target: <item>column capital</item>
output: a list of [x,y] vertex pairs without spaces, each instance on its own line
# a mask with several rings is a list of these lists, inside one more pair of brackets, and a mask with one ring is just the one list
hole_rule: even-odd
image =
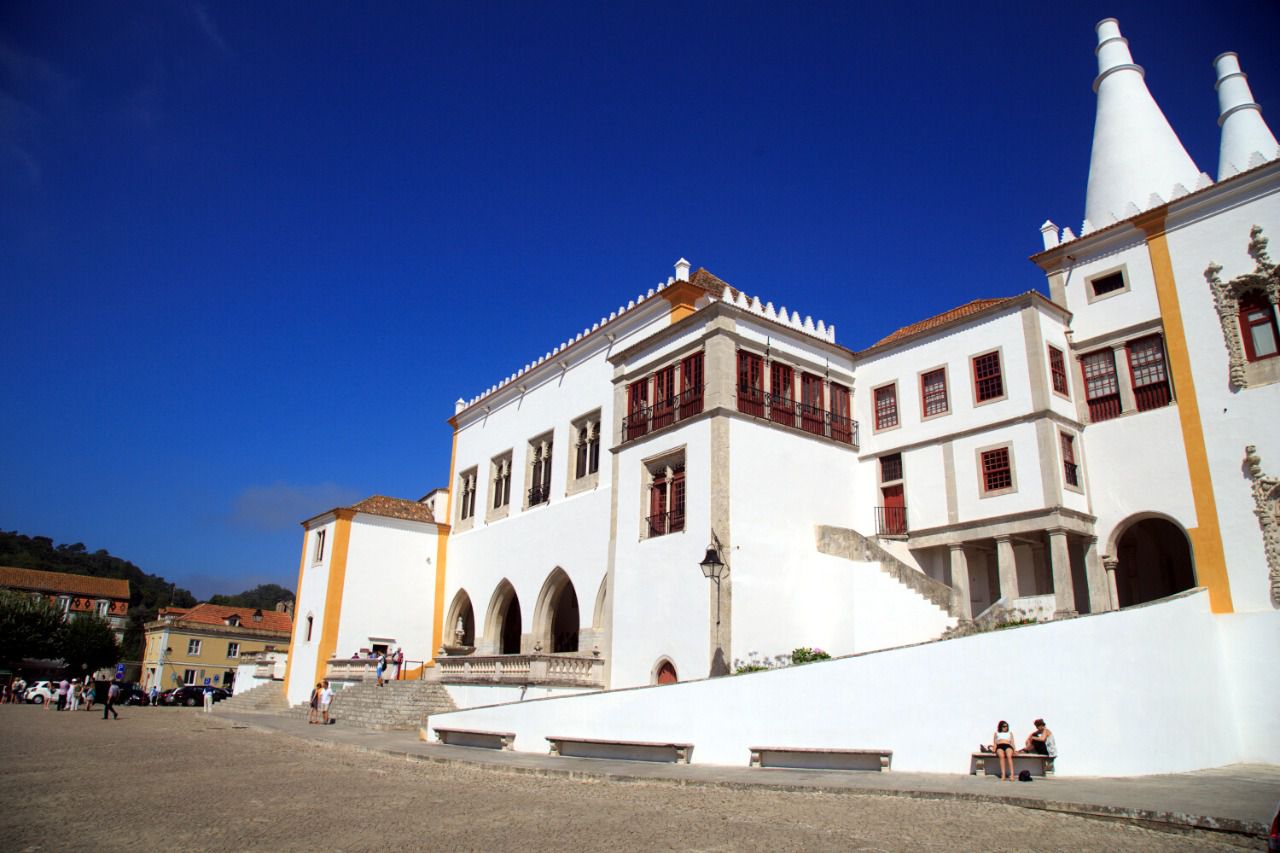
[[1113,572],[1117,570],[1120,561],[1115,557],[1103,555],[1102,560],[1105,569],[1110,572]]
[[1009,542],[1013,538],[1011,534],[997,534],[992,538],[998,543],[1005,542]]
[[948,543],[947,546],[949,551],[954,552],[959,551],[963,551],[965,547],[965,543],[961,542],[962,543]]

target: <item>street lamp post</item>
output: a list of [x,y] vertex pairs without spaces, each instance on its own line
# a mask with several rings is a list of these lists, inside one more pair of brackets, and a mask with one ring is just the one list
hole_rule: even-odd
[[721,576],[725,567],[715,543],[708,546],[705,556],[700,564],[704,576],[712,581],[716,586],[716,625],[720,626],[720,584]]

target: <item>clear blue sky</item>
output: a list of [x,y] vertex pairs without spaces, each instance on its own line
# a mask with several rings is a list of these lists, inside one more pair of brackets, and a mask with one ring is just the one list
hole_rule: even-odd
[[268,581],[295,584],[303,517],[373,493],[415,498],[447,481],[452,401],[476,394],[667,276],[681,254],[746,291],[836,324],[840,343],[859,349],[901,325],[968,300],[1045,286],[1032,263],[1043,219],[1080,227],[1092,129],[1095,22],[1116,15],[1153,92],[1200,168],[1216,175],[1218,126],[1211,60],[1222,50],[1237,50],[1265,113],[1280,131],[1280,5],[1274,2],[884,3],[56,3],[8,1],[0,5],[0,293],[3,297],[0,528],[108,549],[205,596]]

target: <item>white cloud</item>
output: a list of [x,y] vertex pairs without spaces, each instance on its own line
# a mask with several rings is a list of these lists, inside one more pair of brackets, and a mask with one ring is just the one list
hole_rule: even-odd
[[247,486],[235,499],[230,519],[233,525],[256,530],[271,531],[294,529],[303,520],[336,507],[348,505],[359,500],[360,495],[352,489],[330,482],[308,485],[296,485],[278,481],[269,485]]

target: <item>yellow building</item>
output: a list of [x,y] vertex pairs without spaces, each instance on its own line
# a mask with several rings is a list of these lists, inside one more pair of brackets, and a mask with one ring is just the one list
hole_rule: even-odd
[[146,639],[142,667],[142,687],[148,691],[154,683],[161,691],[184,685],[209,685],[231,689],[240,655],[265,651],[288,651],[292,625],[291,614],[282,603],[273,610],[223,606],[204,603],[191,608],[163,608],[157,619],[144,626]]

